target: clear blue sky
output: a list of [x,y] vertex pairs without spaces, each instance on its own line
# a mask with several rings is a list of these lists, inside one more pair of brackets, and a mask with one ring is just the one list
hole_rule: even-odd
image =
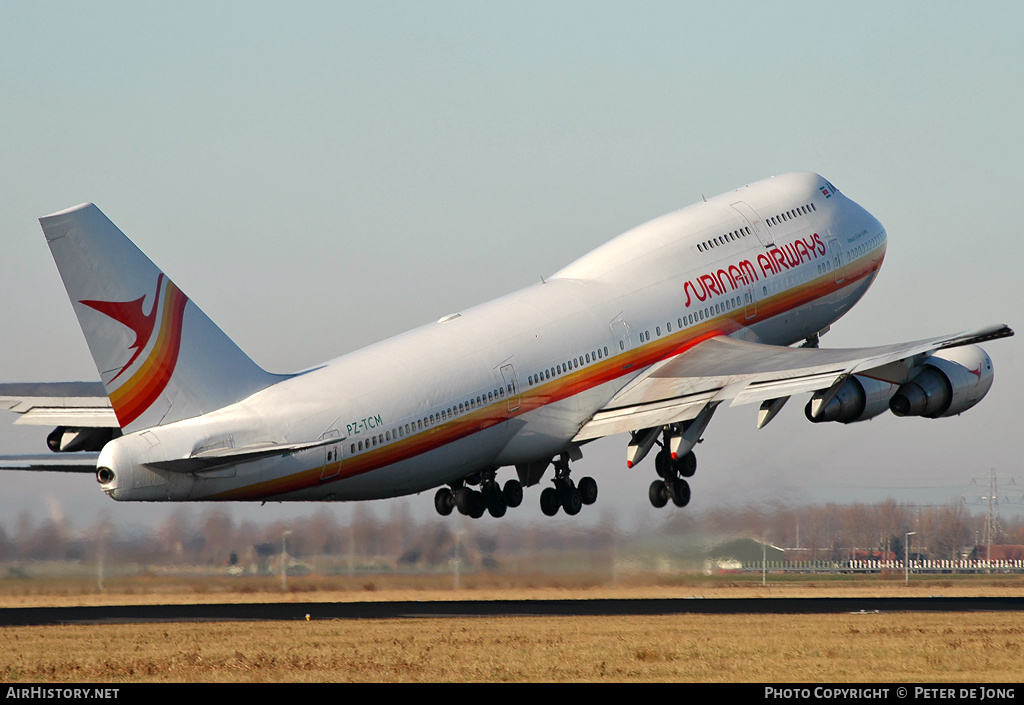
[[[94,201],[259,363],[275,372],[303,368],[538,280],[633,225],[700,199],[776,173],[809,169],[823,174],[885,223],[891,240],[881,276],[864,301],[822,340],[828,346],[883,344],[1002,322],[1024,328],[1019,290],[1023,246],[1017,214],[1024,141],[1024,8],[1021,4],[588,2],[23,2],[0,3],[0,317],[5,334],[0,353],[0,381],[94,379],[98,378],[35,218],[84,201]],[[723,410],[704,436],[693,505],[764,500],[825,501],[975,499],[968,482],[989,472],[1021,478],[1018,398],[1024,388],[1020,337],[988,345],[996,366],[996,385],[982,405],[959,419],[931,421],[885,417],[850,427],[808,425],[797,399],[765,431],[754,431],[755,406]],[[10,525],[17,511],[62,511],[87,518],[104,509],[115,522],[160,518],[173,507],[114,505],[89,478],[15,473],[1,477],[0,524]],[[628,517],[660,517],[646,503],[652,468],[624,469],[624,437],[589,445],[575,475],[593,474],[602,486],[602,503]],[[11,428],[9,414],[0,419],[3,452],[36,451],[46,429]],[[301,507],[245,509],[246,516],[313,512]],[[520,517],[538,516],[536,491],[528,493]],[[426,494],[410,501],[417,513],[432,511]]]

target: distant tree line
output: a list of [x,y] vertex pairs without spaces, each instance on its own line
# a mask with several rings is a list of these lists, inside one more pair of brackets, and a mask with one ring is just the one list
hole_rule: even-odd
[[64,520],[36,520],[24,512],[11,522],[0,522],[0,562],[9,564],[24,561],[104,561],[157,565],[246,566],[255,570],[275,571],[281,553],[316,570],[319,560],[364,565],[374,563],[390,567],[442,565],[456,557],[482,565],[489,557],[512,558],[564,552],[579,556],[625,550],[655,538],[686,542],[709,536],[754,538],[814,560],[904,556],[908,532],[912,532],[910,553],[928,558],[958,558],[981,545],[1024,545],[1024,517],[1018,515],[995,522],[984,513],[970,513],[961,502],[938,506],[911,506],[888,500],[876,503],[802,505],[762,504],[673,512],[646,529],[626,532],[618,528],[615,517],[607,511],[597,525],[554,524],[550,521],[516,522],[514,518],[485,522],[460,522],[458,516],[415,521],[404,502],[390,503],[387,517],[378,517],[370,504],[355,505],[350,521],[340,523],[329,505],[320,506],[307,517],[283,522],[260,523],[233,520],[229,505],[181,506],[154,528],[134,532],[117,528],[104,513],[90,526],[72,527]]

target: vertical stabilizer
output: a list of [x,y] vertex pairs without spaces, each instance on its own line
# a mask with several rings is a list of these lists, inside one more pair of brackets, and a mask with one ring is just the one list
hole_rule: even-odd
[[85,204],[40,218],[41,225],[121,428],[128,432],[194,417],[234,403],[282,379],[261,369],[224,334],[192,301],[93,204]]

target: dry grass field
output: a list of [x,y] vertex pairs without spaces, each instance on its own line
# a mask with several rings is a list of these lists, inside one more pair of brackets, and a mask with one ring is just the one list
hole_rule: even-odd
[[[539,618],[349,621],[318,620],[314,613],[307,622],[108,625],[8,628],[0,630],[0,679],[7,682],[276,682],[347,681],[372,682],[671,681],[708,682],[939,682],[1016,683],[1024,680],[1024,627],[1018,614],[992,613],[957,614],[920,613],[789,616],[703,615],[614,618]],[[463,576],[458,592],[451,589],[451,578],[376,576],[358,579],[332,578],[289,579],[288,592],[282,594],[279,581],[161,579],[110,581],[103,593],[74,582],[0,580],[0,605],[100,604],[290,600],[296,601],[596,597],[681,597],[873,595],[1024,595],[1024,577],[980,576],[934,579],[917,577],[908,589],[898,577],[848,579],[843,576],[778,578],[762,588],[759,576],[677,576],[671,579],[638,577],[614,586],[591,585],[584,577],[511,579],[494,576]]]

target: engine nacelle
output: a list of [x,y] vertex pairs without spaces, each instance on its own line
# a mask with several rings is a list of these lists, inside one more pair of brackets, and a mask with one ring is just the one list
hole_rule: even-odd
[[811,421],[817,423],[828,421],[837,421],[845,424],[870,419],[890,409],[890,399],[897,390],[897,385],[866,377],[854,375],[846,380],[832,399],[822,408],[822,402],[827,391],[816,392],[805,408],[805,415]]
[[891,411],[898,416],[922,416],[928,418],[936,418],[957,415],[977,404],[988,393],[993,381],[994,372],[990,356],[978,346],[965,346],[940,351],[930,356],[920,367],[921,371],[911,380],[902,385],[890,401]]
[[58,426],[47,437],[47,446],[53,452],[99,451],[109,441],[122,435],[121,429],[108,427],[87,427],[83,428]]

